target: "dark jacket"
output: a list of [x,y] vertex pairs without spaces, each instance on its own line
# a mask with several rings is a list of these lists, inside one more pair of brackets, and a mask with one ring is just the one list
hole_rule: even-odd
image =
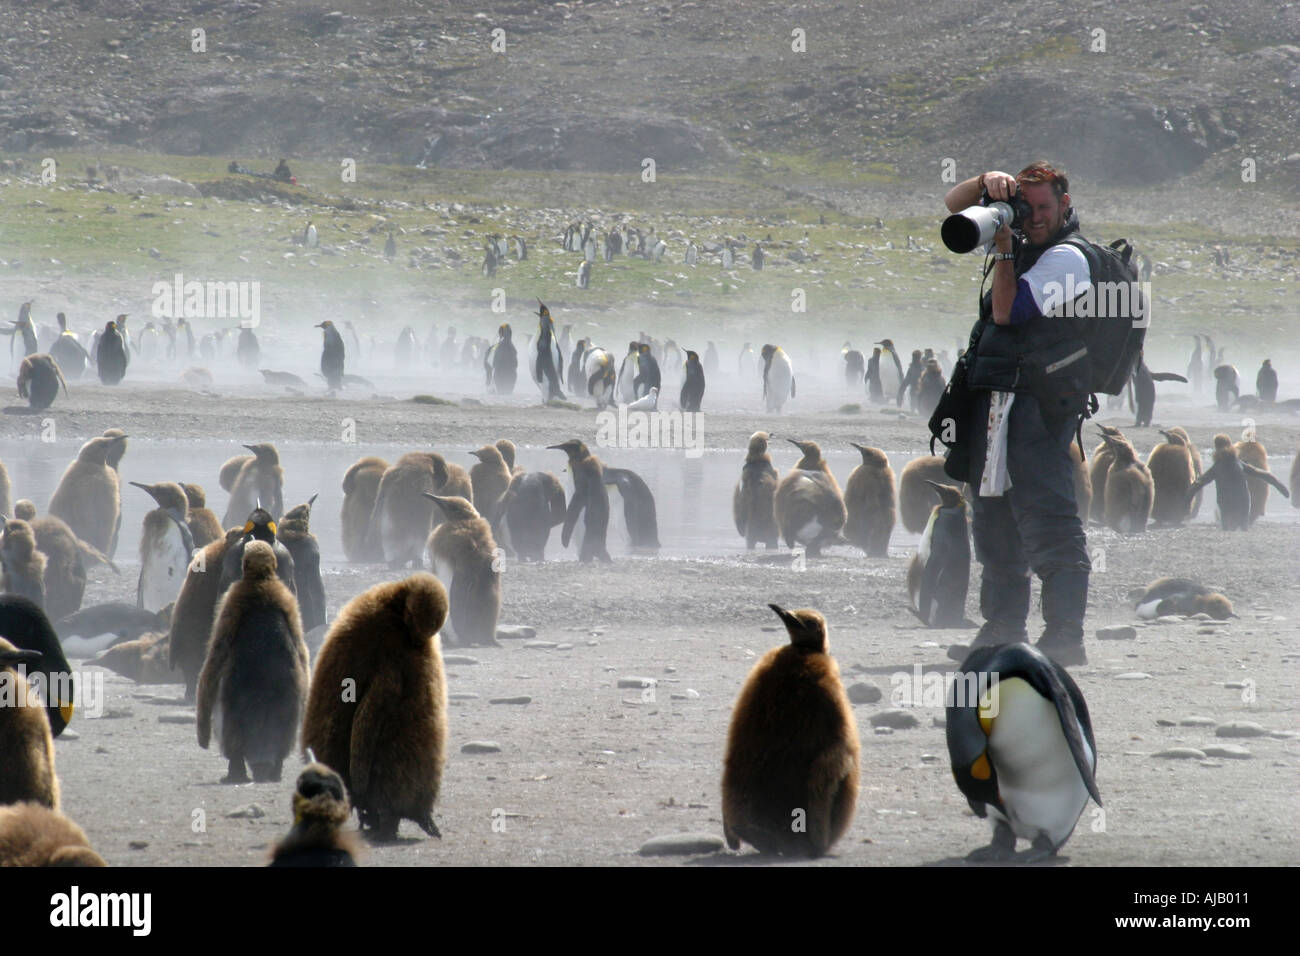
[[[990,289],[981,300],[980,318],[972,332],[967,384],[974,391],[994,390],[1031,393],[1037,399],[1049,429],[1084,412],[1089,396],[1089,367],[1086,350],[1077,319],[1063,316],[1037,316],[1017,325],[996,325],[992,319],[992,293]],[[1080,225],[1072,208],[1060,231],[1044,246],[1032,247],[1024,243],[1018,245],[1014,265],[1017,282],[1049,248],[1077,234]]]

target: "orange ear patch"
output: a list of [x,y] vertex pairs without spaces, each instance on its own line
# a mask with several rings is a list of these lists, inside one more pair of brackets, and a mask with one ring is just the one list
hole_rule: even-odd
[[981,754],[971,766],[971,776],[978,780],[986,780],[990,779],[992,773],[991,768],[986,754]]

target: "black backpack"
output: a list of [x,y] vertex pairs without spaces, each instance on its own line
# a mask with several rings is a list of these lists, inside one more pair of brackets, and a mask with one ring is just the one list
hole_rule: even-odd
[[1080,334],[1087,348],[1090,367],[1089,387],[1093,393],[1122,394],[1143,348],[1145,332],[1149,322],[1149,305],[1139,282],[1135,249],[1127,239],[1118,239],[1106,246],[1094,243],[1077,234],[1063,241],[1078,248],[1088,261],[1091,275],[1091,305],[1075,312]]

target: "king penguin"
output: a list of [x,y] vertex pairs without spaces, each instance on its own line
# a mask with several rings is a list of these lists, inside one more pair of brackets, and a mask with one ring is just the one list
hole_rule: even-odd
[[758,542],[762,542],[769,551],[775,549],[780,545],[775,516],[774,498],[780,477],[768,454],[769,434],[760,430],[750,436],[745,463],[733,494],[733,516],[738,533],[745,537],[748,550],[753,550]]
[[323,330],[323,345],[320,363],[320,369],[330,391],[335,391],[343,388],[346,349],[343,339],[332,321],[326,320],[314,326]]
[[122,335],[119,331],[117,322],[111,321],[106,324],[96,347],[96,365],[98,374],[102,384],[112,386],[119,384],[124,377],[129,359]]
[[[701,365],[699,355],[691,350],[687,350],[684,371],[684,380],[680,393],[680,403],[682,412],[691,413],[701,411],[702,401],[706,385],[705,370]],[[716,351],[713,359],[716,366]]]
[[539,299],[538,322],[538,334],[529,342],[529,359],[530,373],[541,391],[544,402],[565,398],[561,387],[563,383],[564,361],[557,342],[553,319],[548,308]]
[[126,435],[92,438],[82,446],[75,461],[69,465],[49,502],[47,512],[63,520],[77,537],[112,557],[116,530],[120,520],[120,487],[117,471],[108,464],[111,451],[125,444]]
[[[1037,862],[1055,855],[1072,833],[1089,797],[1102,805],[1095,779],[1097,752],[1090,717],[1082,693],[1067,671],[1028,643],[1013,643],[975,648],[960,667],[946,707],[946,736],[954,778],[976,816],[989,819],[994,831],[990,845],[968,853],[967,860]],[[1019,857],[1014,853],[1017,839],[1029,840],[1032,848]]]
[[560,481],[550,472],[514,473],[508,489],[499,506],[499,516],[494,532],[501,544],[512,551],[520,561],[545,561],[544,553],[551,529],[564,523],[566,515],[566,497]]
[[927,626],[936,628],[961,627],[966,624],[965,605],[969,587],[971,550],[967,518],[967,506],[960,490],[950,485],[927,481],[941,499],[934,509],[907,571],[907,587],[913,611]]
[[283,492],[284,474],[276,447],[270,443],[257,443],[242,446],[253,452],[253,457],[242,464],[233,484],[222,524],[228,528],[235,525],[257,507],[265,507],[277,521],[283,513]]
[[382,476],[389,466],[386,460],[372,456],[362,458],[352,465],[345,474],[342,486],[344,496],[341,517],[341,531],[344,554],[350,563],[377,563],[383,561],[382,549],[378,541],[369,535],[371,517]]
[[890,398],[901,398],[900,391],[904,378],[904,373],[900,358],[891,339],[886,339],[873,344],[881,347],[883,351],[879,365],[879,378],[884,400],[887,405]]
[[617,487],[622,501],[621,516],[616,508],[611,514],[622,519],[615,521],[625,532],[629,547],[634,550],[657,550],[661,547],[658,536],[655,500],[649,488],[641,477],[629,469],[603,467],[603,480],[606,485]]
[[[30,599],[14,594],[2,594],[0,598],[0,634],[19,650],[33,652],[39,656],[26,662],[27,675],[40,674],[45,705],[44,709],[52,736],[58,737],[72,718],[76,696],[75,679],[58,636],[44,611]],[[32,710],[26,707],[0,706],[0,720],[7,712]],[[9,770],[5,753],[0,752],[0,766],[6,767],[6,774],[0,774],[2,780]]]
[[638,396],[635,382],[638,375],[638,368],[641,354],[640,345],[636,342],[630,342],[628,351],[618,370],[615,393],[619,404],[629,404],[635,401]]
[[1247,530],[1250,524],[1251,506],[1251,494],[1247,478],[1248,474],[1273,484],[1284,496],[1289,497],[1289,493],[1283,484],[1269,472],[1257,468],[1241,460],[1229,436],[1225,434],[1217,434],[1214,439],[1215,450],[1213,463],[1192,485],[1188,493],[1189,499],[1210,483],[1214,483],[1220,522],[1222,530]]
[[292,554],[296,596],[298,601],[304,633],[326,624],[326,596],[320,572],[320,551],[317,539],[310,531],[310,513],[317,495],[313,494],[308,501],[295,507],[286,513],[276,529],[277,540]]
[[1166,441],[1156,446],[1150,453],[1146,463],[1153,482],[1153,501],[1151,519],[1155,525],[1181,525],[1189,516],[1189,490],[1196,477],[1189,448],[1181,435],[1174,431],[1160,430]]
[[567,547],[576,530],[576,542],[580,562],[589,562],[595,558],[607,563],[611,561],[606,546],[606,536],[610,511],[610,502],[603,478],[602,464],[579,439],[571,439],[558,445],[548,446],[548,449],[564,451],[567,456],[573,485],[562,533],[562,545]]
[[65,313],[60,312],[57,316],[60,332],[50,347],[49,353],[63,371],[66,376],[75,380],[81,378],[90,362],[90,355],[78,340],[76,335],[67,329]]
[[0,589],[5,593],[27,598],[40,608],[45,609],[45,585],[44,580],[47,558],[38,548],[34,532],[26,520],[11,518],[3,522],[3,529],[0,533]]
[[861,453],[862,461],[851,474],[845,487],[846,520],[844,534],[848,541],[860,548],[870,557],[887,557],[889,540],[896,521],[895,490],[894,475],[884,452],[879,449],[850,442]]
[[787,354],[778,346],[767,344],[762,347],[761,355],[763,362],[763,394],[767,411],[780,413],[787,399],[795,397],[796,387],[792,363]]
[[174,482],[161,482],[150,485],[133,481],[129,483],[149,494],[159,506],[145,514],[140,547],[141,568],[137,591],[137,607],[155,613],[178,598],[194,548],[194,540],[187,523],[188,500],[183,488]]
[[775,493],[775,511],[776,523],[789,548],[805,545],[807,556],[819,557],[823,546],[844,542],[840,535],[846,519],[846,511],[840,489],[816,442],[787,439],[801,450],[802,457],[780,482]]
[[431,567],[446,589],[449,599],[449,617],[442,630],[443,638],[454,646],[497,646],[496,631],[501,605],[501,567],[498,549],[489,524],[466,498],[442,497],[425,493],[442,511],[444,518],[430,534],[428,546]]
[[25,357],[20,365],[17,378],[17,386],[19,397],[28,399],[31,410],[44,410],[52,405],[58,394],[59,386],[62,385],[65,397],[68,393],[66,382],[56,361],[49,354],[36,353]]
[[1132,444],[1126,438],[1106,435],[1105,440],[1115,456],[1106,477],[1105,488],[1105,524],[1119,533],[1141,533],[1145,531],[1151,514],[1154,492],[1151,476],[1145,464],[1138,460]]

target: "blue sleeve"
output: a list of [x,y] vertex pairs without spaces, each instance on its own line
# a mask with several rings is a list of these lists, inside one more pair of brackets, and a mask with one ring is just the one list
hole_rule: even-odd
[[1013,301],[1009,316],[1009,324],[1017,325],[1042,316],[1029,283],[1023,277],[1018,280],[1016,297]]

